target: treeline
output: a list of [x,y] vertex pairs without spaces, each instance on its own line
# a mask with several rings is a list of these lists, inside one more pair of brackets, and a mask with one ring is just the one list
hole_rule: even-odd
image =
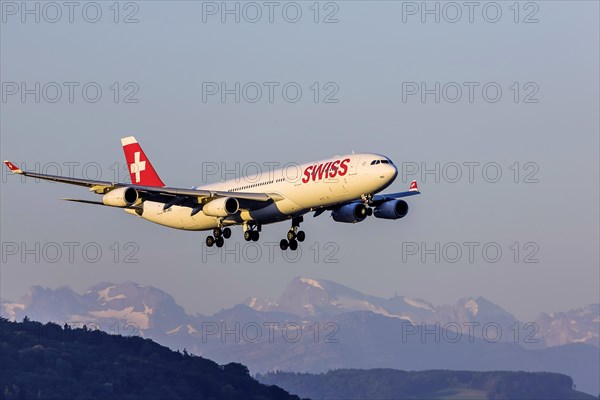
[[244,365],[233,363],[222,366],[206,359],[177,351],[173,351],[150,340],[135,336],[128,337],[108,334],[98,330],[90,330],[85,327],[74,329],[66,325],[62,327],[53,323],[43,324],[26,319],[19,323],[0,318],[0,400],[27,399],[157,399],[250,399],[257,400],[280,399],[300,400],[278,387],[261,384],[252,378]]
[[367,399],[371,400],[453,398],[522,399],[595,399],[592,396],[573,390],[573,380],[568,376],[556,373],[495,371],[489,372],[436,370],[420,371],[405,371],[390,369],[372,369],[368,370],[350,369],[340,369],[321,374],[278,372],[255,376],[260,382],[277,385],[295,394],[315,400],[325,399],[334,400]]

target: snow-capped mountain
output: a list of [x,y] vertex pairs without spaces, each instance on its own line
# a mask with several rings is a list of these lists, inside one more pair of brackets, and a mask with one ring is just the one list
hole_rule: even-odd
[[[261,321],[269,318],[284,321],[308,321],[325,320],[349,312],[368,312],[405,321],[415,325],[438,325],[450,330],[455,330],[457,326],[465,331],[469,324],[478,328],[493,324],[488,336],[495,336],[497,327],[503,331],[502,340],[514,341],[515,329],[521,329],[520,335],[525,336],[534,333],[538,345],[526,346],[538,348],[556,346],[572,343],[586,343],[599,347],[600,307],[597,303],[575,310],[550,314],[542,313],[535,322],[535,326],[528,326],[500,307],[482,297],[468,297],[460,299],[453,305],[435,306],[423,300],[404,296],[397,296],[387,299],[369,295],[328,280],[303,277],[294,277],[277,300],[254,297],[245,300],[243,304],[222,311],[212,316],[188,315],[172,296],[159,289],[130,282],[118,283],[100,283],[90,288],[81,295],[65,286],[52,290],[33,285],[19,301],[13,302],[4,299],[0,300],[0,315],[13,320],[21,320],[26,314],[31,320],[96,324],[106,331],[109,326],[133,325],[143,335],[151,334],[169,337],[198,337],[202,324],[208,321]],[[473,329],[475,336],[482,337],[482,329]]]
[[385,299],[364,294],[358,291],[328,280],[318,280],[302,277],[295,277],[288,285],[277,301],[254,298],[248,299],[243,303],[258,311],[276,311],[285,312],[305,317],[317,317],[321,318],[331,316],[350,311],[368,311],[390,317],[404,319],[412,322],[427,320],[435,311],[432,305],[420,299],[414,299],[404,296],[397,296],[390,299]]
[[[438,324],[454,331],[458,329],[466,331],[471,327],[475,336],[492,339],[498,336],[500,341],[519,341],[519,336],[533,335],[536,331],[526,323],[519,322],[516,317],[483,297],[467,297],[458,300],[455,305],[444,305],[436,307],[435,312],[426,322],[430,324]],[[527,347],[536,347],[537,340],[534,339],[521,343]]]
[[539,336],[541,337],[545,345],[549,347],[553,346],[557,346],[569,343],[588,343],[600,348],[599,330],[600,324],[600,304],[591,304],[584,307],[564,312],[559,312],[551,314],[543,313],[535,320],[540,332]]
[[173,297],[162,291],[152,287],[139,285],[132,282],[126,282],[121,284],[101,283],[93,286],[82,295],[76,293],[65,285],[55,290],[34,286],[17,302],[2,301],[0,305],[1,315],[13,320],[19,320],[26,316],[33,320],[77,324],[95,324],[105,331],[111,329],[116,332],[128,323],[142,334],[149,329],[155,328],[160,329],[164,326],[171,326],[185,321],[189,318],[181,306],[176,304]]
[[247,299],[244,304],[258,311],[277,311],[290,313],[307,318],[324,318],[352,311],[368,311],[388,317],[403,319],[414,324],[433,324],[448,325],[451,330],[455,323],[465,327],[467,323],[480,325],[497,324],[502,329],[508,329],[518,327],[518,320],[511,314],[482,297],[475,298],[471,297],[461,299],[454,305],[435,306],[423,300],[404,296],[397,296],[387,299],[365,294],[331,281],[321,279],[317,280],[303,277],[295,277],[288,285],[278,300],[265,300],[254,297]]

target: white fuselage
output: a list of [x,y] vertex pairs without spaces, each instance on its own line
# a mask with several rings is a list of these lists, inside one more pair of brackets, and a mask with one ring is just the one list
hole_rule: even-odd
[[[359,199],[364,195],[377,193],[389,186],[397,176],[397,170],[390,160],[378,154],[362,153],[338,156],[316,162],[299,165],[293,164],[286,168],[272,171],[264,172],[259,176],[245,177],[197,187],[195,188],[206,190],[254,193],[266,193],[277,200],[271,203],[265,203],[265,207],[251,211],[242,210],[221,220],[223,225],[234,225],[250,221],[259,224],[267,224],[299,216],[316,209]],[[184,230],[208,230],[219,226],[219,218],[205,215],[202,211],[192,216],[190,207],[173,206],[164,210],[164,203],[149,201],[142,202],[143,212],[141,217],[158,224]],[[380,160],[379,164],[371,164],[374,160]],[[126,210],[134,215],[133,210]]]

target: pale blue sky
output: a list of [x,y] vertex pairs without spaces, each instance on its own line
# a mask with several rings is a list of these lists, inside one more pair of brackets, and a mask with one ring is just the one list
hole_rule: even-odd
[[[1,239],[5,249],[11,242],[30,247],[56,242],[98,243],[104,252],[98,263],[87,263],[77,251],[72,264],[64,254],[56,263],[38,262],[5,253],[1,268],[1,297],[15,300],[32,284],[54,287],[65,283],[80,291],[99,281],[133,281],[158,287],[171,293],[190,312],[210,313],[239,302],[249,295],[277,296],[294,275],[328,278],[370,294],[388,297],[397,292],[441,304],[469,295],[482,295],[524,319],[534,318],[539,311],[559,311],[599,301],[599,82],[598,3],[585,1],[535,2],[539,9],[520,9],[519,23],[514,23],[513,2],[501,2],[502,19],[489,24],[476,9],[473,22],[421,22],[418,15],[402,17],[402,2],[337,2],[336,24],[313,23],[313,2],[298,2],[304,14],[298,24],[287,23],[276,9],[273,21],[221,23],[218,16],[202,17],[202,2],[137,2],[136,24],[113,23],[114,11],[105,3],[101,20],[95,24],[86,22],[76,8],[72,24],[64,17],[57,23],[22,21],[3,8],[0,72],[4,96],[7,83],[68,82],[97,82],[104,94],[98,103],[87,103],[76,88],[74,102],[35,103],[31,94],[23,104],[17,94],[1,102],[1,157],[33,165],[69,162],[98,163],[109,180],[113,163],[124,163],[119,138],[135,134],[167,185],[185,187],[202,183],[203,162],[227,163],[309,161],[352,151],[371,151],[385,154],[399,164],[407,162],[427,165],[472,162],[500,164],[504,177],[497,183],[486,182],[477,168],[474,181],[436,182],[430,174],[420,185],[423,195],[409,199],[410,214],[396,222],[371,219],[356,225],[335,224],[328,215],[307,218],[303,226],[308,238],[298,263],[285,262],[279,254],[269,263],[266,245],[260,263],[249,263],[242,253],[240,264],[211,254],[202,262],[205,233],[174,231],[135,218],[119,210],[61,202],[60,197],[94,198],[84,189],[55,184],[27,182],[2,173],[1,204]],[[278,95],[273,103],[202,101],[202,82],[297,82],[303,90],[303,99],[292,105]],[[498,103],[485,102],[477,88],[474,102],[421,102],[416,95],[402,102],[402,82],[462,82],[497,83],[504,91]],[[498,263],[484,262],[480,252],[473,264],[464,255],[457,263],[422,261],[415,255],[402,264],[402,243],[446,244],[452,242],[498,243],[504,254]],[[339,88],[337,104],[313,103],[310,87],[314,83],[335,82]],[[136,82],[138,104],[113,103],[112,83]],[[513,262],[512,243],[536,242],[538,263]],[[123,263],[123,249],[114,263],[111,243],[137,242],[139,264]],[[289,228],[287,223],[265,227],[261,242],[277,242]],[[523,103],[526,82],[536,83],[538,103]],[[538,183],[523,183],[526,162],[536,163]],[[329,241],[336,242],[338,263],[323,263]],[[513,102],[514,81],[520,83],[519,102]],[[526,24],[521,21],[533,11],[539,22]],[[320,19],[336,9],[321,4]],[[513,183],[514,163],[519,162],[519,183]],[[399,179],[389,190],[398,191],[408,186]],[[236,229],[231,244],[245,245]],[[136,9],[132,8],[120,12],[118,21]],[[315,260],[314,242],[321,249]]]

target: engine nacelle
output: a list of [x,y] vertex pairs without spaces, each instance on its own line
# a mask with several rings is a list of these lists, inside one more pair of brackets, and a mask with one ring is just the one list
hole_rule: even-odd
[[130,206],[136,203],[139,197],[138,192],[134,188],[128,187],[121,187],[110,191],[103,196],[102,201],[104,205],[118,207],[125,207]]
[[387,219],[397,219],[402,218],[407,215],[409,208],[407,203],[403,200],[388,200],[380,205],[374,209],[374,216],[378,218]]
[[211,201],[204,205],[202,209],[203,213],[208,216],[219,217],[225,217],[229,215],[234,214],[239,210],[239,204],[238,200],[232,197],[228,197],[226,198],[218,198]]
[[365,205],[361,203],[355,203],[351,204],[348,204],[337,209],[333,211],[331,215],[333,219],[337,222],[353,223],[360,222],[366,219],[367,215],[367,209]]

